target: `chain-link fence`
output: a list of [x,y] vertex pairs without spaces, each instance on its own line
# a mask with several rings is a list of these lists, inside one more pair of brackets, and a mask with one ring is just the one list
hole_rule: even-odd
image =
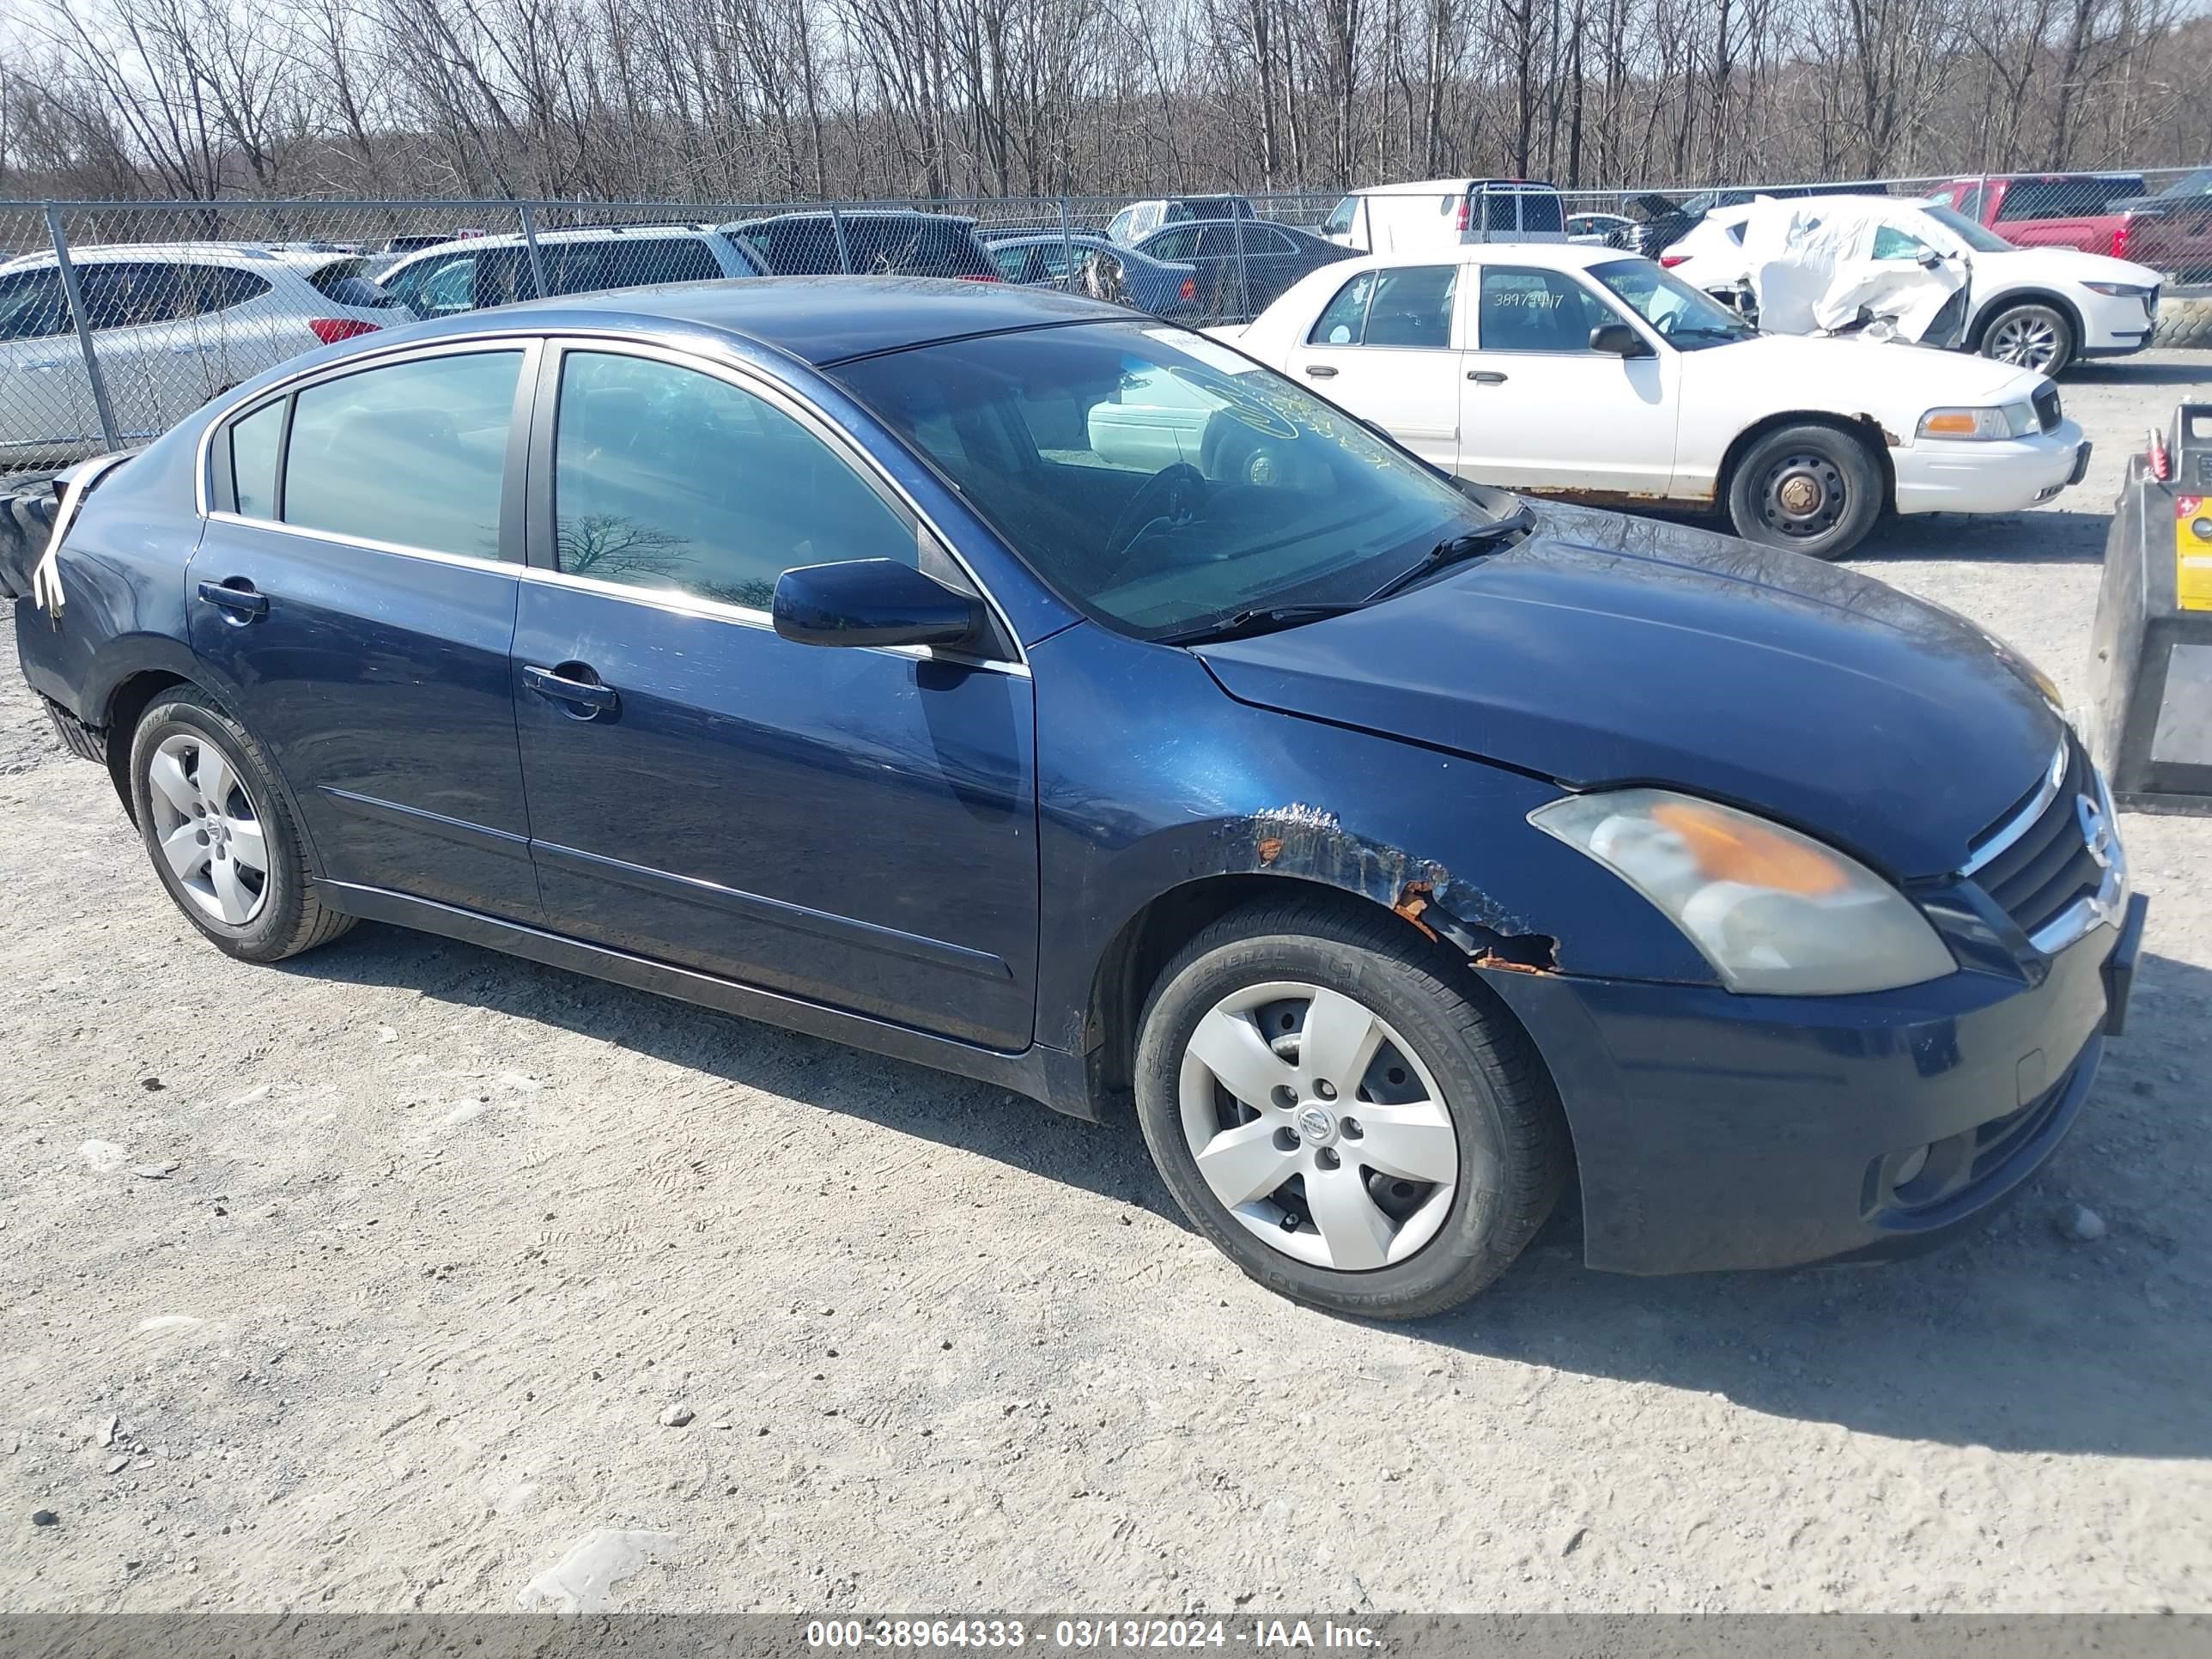
[[[0,470],[51,465],[149,438],[222,391],[304,350],[381,327],[543,295],[764,274],[890,272],[1060,287],[1197,325],[1248,319],[1309,271],[1358,251],[1354,217],[1336,191],[1159,198],[1048,198],[817,204],[395,201],[0,203]],[[1707,211],[1765,194],[1808,195],[1848,190],[1934,199],[2015,243],[2072,246],[2141,261],[2176,279],[2212,279],[2212,169],[2140,172],[1564,192],[1564,231],[1573,239],[1661,255]]]

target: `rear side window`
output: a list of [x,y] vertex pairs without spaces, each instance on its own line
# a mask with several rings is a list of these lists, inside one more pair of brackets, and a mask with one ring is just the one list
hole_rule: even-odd
[[835,226],[828,216],[775,222],[744,233],[742,240],[756,252],[774,274],[804,275],[836,273],[841,269]]
[[276,486],[280,444],[289,399],[280,399],[234,422],[228,430],[234,508],[241,516],[272,520],[276,516]]
[[193,315],[198,307],[191,269],[173,263],[105,262],[82,266],[78,273],[79,286],[92,328],[102,330],[156,325]]
[[611,289],[716,279],[722,271],[702,240],[694,238],[621,237],[605,240],[540,246],[550,287],[554,294],[570,295]]
[[1407,349],[1444,349],[1449,345],[1458,266],[1425,266],[1389,270],[1378,273],[1375,290],[1367,310],[1364,345]]
[[1367,309],[1375,281],[1374,271],[1359,273],[1340,288],[1324,308],[1308,334],[1307,343],[1340,346],[1358,344],[1363,339]]
[[2075,178],[2055,179],[2015,179],[2009,185],[1997,210],[1999,222],[2027,221],[2094,216],[2106,212],[2110,202],[2143,193],[2141,179]]
[[210,313],[225,310],[259,298],[270,291],[270,284],[264,278],[253,273],[227,267],[208,266],[197,268],[193,280],[198,291],[199,309]]
[[678,592],[756,611],[768,609],[777,577],[795,566],[851,559],[886,558],[918,562],[915,531],[829,445],[791,416],[736,386],[677,364],[615,354],[575,351],[563,359],[555,447],[556,545],[561,570],[628,586]]
[[929,218],[855,216],[846,220],[846,238],[854,270],[947,276],[993,276],[997,274],[964,224]]
[[1195,257],[1199,246],[1200,228],[1194,226],[1182,226],[1164,231],[1145,241],[1141,251],[1152,258],[1172,261],[1187,261]]
[[429,550],[487,559],[498,558],[500,513],[506,454],[521,353],[504,351],[439,356],[393,364],[307,386],[297,394],[284,468],[283,520],[287,524]]

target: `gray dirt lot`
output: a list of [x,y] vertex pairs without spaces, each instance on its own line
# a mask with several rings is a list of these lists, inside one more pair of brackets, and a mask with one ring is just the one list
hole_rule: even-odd
[[[2022,1203],[1947,1254],[1886,1268],[1640,1282],[1584,1271],[1568,1213],[1487,1297],[1419,1329],[1373,1329],[1299,1310],[1254,1287],[1173,1218],[1132,1126],[1077,1125],[993,1090],[432,939],[371,927],[281,969],[237,965],[202,944],[166,901],[100,772],[60,756],[37,720],[9,658],[0,672],[0,1607],[21,1609],[500,1609],[594,1528],[665,1534],[617,1606],[716,1609],[2212,1609],[2212,1294],[2206,1022],[2212,1014],[2212,823],[2130,817],[2125,832],[2154,909],[2135,1014],[2077,1133]],[[1984,522],[1911,521],[1884,532],[1863,568],[1968,612],[2029,652],[2079,698],[2106,512],[2126,451],[2186,392],[2212,396],[2212,356],[2162,354],[2072,377],[2066,396],[2100,446],[2088,483],[2051,509]],[[2080,1201],[2110,1224],[2099,1243],[2061,1238],[2052,1212]]]

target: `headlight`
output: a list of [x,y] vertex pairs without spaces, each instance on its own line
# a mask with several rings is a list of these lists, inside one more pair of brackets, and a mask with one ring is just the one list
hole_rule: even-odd
[[1919,437],[1972,440],[2002,440],[2025,436],[2038,431],[2040,423],[2030,402],[2021,402],[1997,407],[1962,407],[1931,409],[1922,417],[1918,428]]
[[2154,291],[2153,286],[2105,282],[2085,282],[2082,285],[2095,293],[2110,297],[2139,299]]
[[1529,822],[1610,868],[1667,915],[1699,949],[1729,989],[1742,993],[1808,995],[1870,992],[1916,984],[1954,972],[1956,962],[1920,911],[1893,887],[1852,860],[1804,836],[1737,810],[1669,791],[1633,788],[1565,798],[1529,813]]

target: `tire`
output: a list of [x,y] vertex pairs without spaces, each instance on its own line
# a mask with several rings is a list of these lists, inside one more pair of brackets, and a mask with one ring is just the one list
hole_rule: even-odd
[[[1162,972],[1142,1015],[1134,1066],[1137,1115],[1157,1168],[1190,1223],[1260,1285],[1309,1305],[1357,1316],[1403,1321],[1441,1313],[1482,1291],[1517,1257],[1555,1205],[1571,1161],[1565,1121],[1547,1071],[1520,1028],[1454,983],[1452,965],[1401,922],[1309,900],[1267,901],[1232,912],[1195,937]],[[1309,1036],[1369,1055],[1358,1083],[1334,1091],[1327,1076],[1300,1068]],[[1202,1055],[1226,1054],[1246,1067],[1234,1092]],[[1234,1209],[1214,1182],[1233,1194],[1273,1180]],[[1245,1103],[1266,1084],[1297,1097]],[[1326,1005],[1328,1027],[1316,1036],[1309,1024]],[[1393,1160],[1379,1170],[1361,1155]]]
[[2212,296],[2185,295],[2162,298],[2151,344],[2156,348],[2212,349]]
[[1778,428],[1757,439],[1730,471],[1726,500],[1727,516],[1735,534],[1748,540],[1825,559],[1835,559],[1851,550],[1877,523],[1888,501],[1881,468],[1867,441],[1833,426],[1808,422]]
[[[324,906],[313,894],[305,846],[264,751],[240,725],[196,690],[180,689],[148,708],[132,738],[129,769],[134,814],[156,874],[183,915],[221,950],[241,960],[273,963],[331,941],[352,927],[354,919]],[[219,759],[223,771],[210,775],[210,766]]]
[[2073,325],[2063,313],[2050,305],[2031,301],[2005,307],[1984,322],[1976,349],[1984,356],[2036,369],[2054,380],[2073,362],[2078,343]]

